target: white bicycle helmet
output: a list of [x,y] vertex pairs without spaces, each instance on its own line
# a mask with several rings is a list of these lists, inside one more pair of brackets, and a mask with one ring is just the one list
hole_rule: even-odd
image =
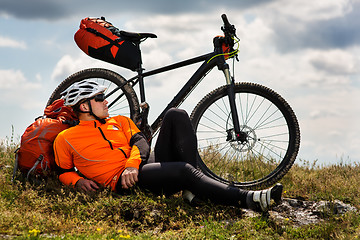
[[82,80],[82,81],[74,83],[64,91],[61,94],[63,100],[64,98],[64,105],[67,106],[73,106],[80,102],[82,100],[90,98],[96,95],[105,91],[107,87],[98,84],[97,82],[89,80]]

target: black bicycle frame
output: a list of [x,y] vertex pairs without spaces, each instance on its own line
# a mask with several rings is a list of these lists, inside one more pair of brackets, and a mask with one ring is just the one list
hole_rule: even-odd
[[148,72],[144,73],[144,76],[150,76],[162,72],[182,67],[197,63],[203,61],[203,63],[191,77],[181,89],[167,106],[157,118],[151,126],[154,131],[159,127],[162,120],[166,112],[171,108],[180,106],[181,104],[188,96],[192,91],[201,81],[212,68],[216,65],[216,61],[207,62],[215,55],[212,53],[208,54],[194,58],[181,62],[162,68]]
[[[212,68],[216,66],[216,61],[213,60],[209,61],[209,60],[216,55],[214,52],[203,55],[173,64],[163,67],[142,73],[142,69],[138,71],[138,75],[126,81],[124,85],[119,86],[109,93],[106,97],[111,95],[116,92],[126,84],[131,83],[132,87],[139,83],[140,92],[140,96],[141,102],[145,102],[145,91],[143,82],[145,77],[151,76],[153,75],[191,65],[196,63],[203,62],[203,63],[192,76],[167,106],[163,111],[152,124],[151,127],[154,131],[159,127],[162,120],[165,114],[170,108],[174,107],[178,107],[188,96],[194,88],[194,87],[200,83],[202,79]],[[118,100],[125,94],[121,94],[111,103],[109,104],[109,108]]]
[[[162,120],[165,114],[170,108],[174,107],[178,107],[188,96],[192,91],[201,81],[207,74],[211,70],[216,66],[219,65],[219,61],[217,61],[217,57],[218,53],[215,51],[210,53],[183,61],[163,67],[142,73],[142,69],[138,71],[138,75],[126,81],[126,83],[120,86],[119,86],[109,93],[106,97],[111,95],[121,88],[126,84],[131,83],[132,87],[139,83],[140,92],[140,96],[141,102],[145,102],[144,76],[145,77],[154,75],[194,64],[196,63],[203,62],[201,66],[197,70],[185,84],[172,100],[162,112],[151,125],[151,129],[155,132],[160,126]],[[125,94],[121,93],[113,102],[109,104],[109,108],[118,100]],[[230,102],[235,100],[230,97]],[[225,60],[222,61],[225,63]]]

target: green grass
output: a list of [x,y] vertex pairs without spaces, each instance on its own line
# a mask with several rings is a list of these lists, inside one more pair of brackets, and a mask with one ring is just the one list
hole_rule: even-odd
[[[106,189],[92,195],[86,195],[62,186],[55,178],[43,184],[37,186],[18,180],[11,182],[15,145],[11,140],[0,145],[0,238],[23,239],[356,239],[360,234],[360,213],[348,213],[342,216],[329,214],[324,215],[324,221],[318,224],[308,225],[300,227],[295,226],[289,221],[279,222],[265,216],[248,217],[243,214],[243,210],[233,207],[215,206],[210,203],[200,207],[192,207],[184,203],[180,195],[167,198],[135,189],[132,194],[124,196],[115,195]],[[285,197],[319,201],[339,199],[356,207],[360,208],[360,166],[343,164],[319,167],[310,164],[304,161],[298,161],[281,181],[285,187]]]

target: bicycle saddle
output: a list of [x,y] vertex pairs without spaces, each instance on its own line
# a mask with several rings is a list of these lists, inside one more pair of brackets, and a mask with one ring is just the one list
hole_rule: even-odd
[[147,38],[156,38],[158,37],[154,34],[150,33],[139,33],[123,31],[120,31],[121,36],[129,40],[134,41],[138,41],[145,40]]

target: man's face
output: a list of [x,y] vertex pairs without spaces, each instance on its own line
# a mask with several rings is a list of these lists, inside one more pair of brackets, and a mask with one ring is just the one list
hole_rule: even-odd
[[106,118],[109,116],[107,104],[108,104],[108,101],[106,100],[101,101],[101,97],[100,99],[95,97],[96,98],[94,98],[90,100],[93,113],[101,119]]

